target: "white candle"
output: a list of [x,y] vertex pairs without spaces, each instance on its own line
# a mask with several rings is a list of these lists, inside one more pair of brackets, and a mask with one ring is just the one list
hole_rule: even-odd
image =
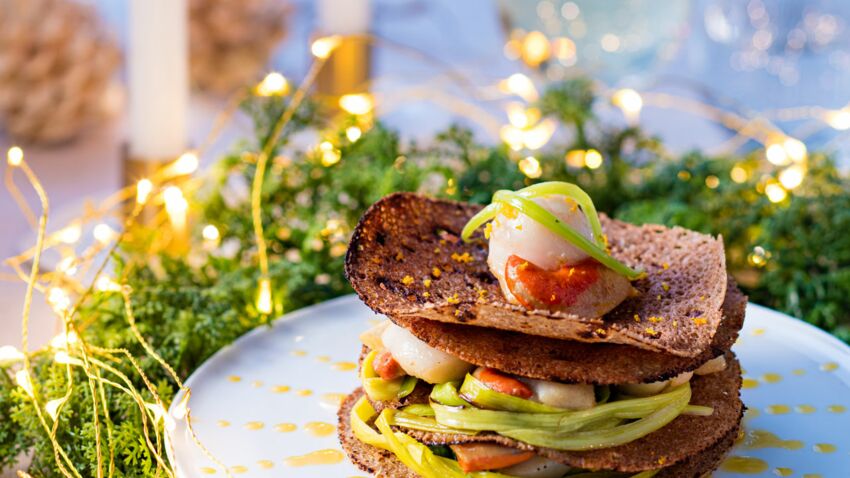
[[323,35],[355,35],[368,33],[371,20],[371,7],[370,0],[317,0],[316,4],[317,8],[318,30]]
[[130,124],[129,142],[130,156],[136,159],[163,160],[176,158],[185,151],[187,140],[188,67],[187,5],[185,0],[130,0],[130,27],[128,64]]

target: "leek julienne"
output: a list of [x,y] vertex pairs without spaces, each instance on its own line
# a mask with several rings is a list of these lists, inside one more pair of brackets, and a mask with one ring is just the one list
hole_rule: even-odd
[[[357,439],[369,445],[392,452],[402,462],[413,471],[426,478],[512,478],[508,475],[488,471],[464,473],[455,460],[435,455],[428,447],[402,432],[395,432],[390,428],[397,418],[392,410],[384,410],[379,416],[365,396],[361,397],[351,410],[350,419],[352,431]],[[604,478],[612,476],[609,472],[588,472],[573,476],[584,478]],[[632,475],[631,478],[650,478],[658,472],[651,470]],[[368,424],[373,418],[377,431]],[[618,473],[616,476],[625,476]]]
[[[568,241],[608,268],[632,280],[638,279],[644,276],[644,272],[633,269],[615,259],[608,253],[597,212],[588,195],[575,184],[557,182],[547,182],[528,187],[515,192],[506,190],[497,191],[493,197],[493,202],[470,219],[463,229],[461,236],[467,242],[474,231],[485,223],[495,218],[503,207],[510,207],[528,216],[562,238]],[[589,240],[540,205],[530,199],[553,194],[560,194],[574,200],[581,208],[591,227],[593,241]]]

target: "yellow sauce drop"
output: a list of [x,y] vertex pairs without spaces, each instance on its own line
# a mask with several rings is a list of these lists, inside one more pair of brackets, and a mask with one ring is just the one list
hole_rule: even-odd
[[201,473],[211,475],[216,474],[217,470],[213,468],[207,467],[204,467],[200,468]]
[[225,420],[218,420],[216,423],[218,427],[224,428],[228,427],[232,424],[229,421]]
[[810,405],[802,404],[804,405],[799,405],[795,407],[795,409],[798,413],[805,414],[811,414],[816,412],[816,408],[814,406]]
[[309,433],[315,436],[320,437],[331,435],[335,432],[336,428],[335,426],[329,423],[321,422],[308,422],[304,427]]
[[351,371],[357,369],[357,364],[352,362],[338,362],[334,364],[333,363],[333,368],[338,371]]
[[821,365],[820,369],[823,371],[827,372],[831,372],[836,370],[840,367],[837,363],[833,362],[829,362]]
[[750,378],[744,378],[742,381],[742,388],[747,389],[757,388],[759,386],[759,382],[757,380]]
[[234,474],[242,474],[247,472],[248,468],[244,466],[238,465],[237,465],[230,468],[229,471]]
[[778,415],[787,414],[791,412],[791,408],[786,405],[776,404],[778,405],[771,405],[766,407],[765,411],[769,414],[774,415]]
[[834,413],[843,413],[846,411],[846,407],[842,405],[830,405],[827,409],[829,412]]
[[285,385],[278,385],[274,387],[273,386],[272,391],[275,393],[285,393],[290,391],[292,387]]
[[286,433],[295,431],[297,428],[296,424],[291,423],[281,423],[276,425],[275,424],[275,429],[279,432]]
[[748,432],[743,447],[751,450],[769,448],[778,448],[788,450],[796,450],[803,448],[803,442],[796,440],[784,440],[769,431],[763,430],[753,430]]
[[262,422],[257,421],[253,421],[251,422],[247,422],[244,427],[245,429],[252,430],[259,430],[264,428],[265,424]]
[[814,444],[813,449],[814,451],[820,453],[833,453],[837,451],[836,445],[825,443]]
[[237,375],[231,375],[227,377],[227,380],[234,383],[237,383],[242,381],[242,377],[241,377]]
[[782,376],[780,374],[774,373],[766,373],[762,375],[761,379],[766,383],[777,383],[781,381],[782,381]]
[[256,463],[260,466],[260,468],[266,469],[270,469],[274,467],[274,463],[272,461],[268,460],[261,460]]
[[793,474],[793,470],[789,468],[782,467],[778,467],[774,469],[774,474],[781,477],[785,477],[792,476]]
[[722,463],[721,468],[724,471],[743,474],[758,474],[768,470],[768,465],[765,461],[758,458],[743,456],[731,456]]
[[259,380],[256,380],[251,383],[252,387],[257,388],[261,388],[264,384],[263,382]]
[[292,355],[298,357],[303,357],[309,354],[306,351],[302,350],[295,350],[291,352]]
[[324,449],[300,456],[289,457],[285,460],[285,464],[292,467],[298,467],[318,465],[328,465],[340,463],[345,458],[341,451],[334,449]]
[[305,397],[310,396],[313,394],[313,391],[308,389],[304,389],[296,392],[299,396]]
[[316,360],[320,362],[327,363],[331,361],[331,357],[326,355],[324,355],[316,357]]
[[759,328],[752,330],[751,335],[756,336],[760,336],[765,334],[766,330],[762,328]]
[[792,371],[793,374],[797,376],[802,376],[806,374],[806,370],[804,369],[796,369]]
[[322,403],[326,404],[333,407],[337,408],[342,405],[343,401],[345,400],[346,396],[345,394],[337,393],[325,393],[321,399]]

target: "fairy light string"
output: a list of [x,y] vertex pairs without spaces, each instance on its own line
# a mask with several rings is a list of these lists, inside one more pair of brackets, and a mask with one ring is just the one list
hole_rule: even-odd
[[[164,188],[179,178],[181,190],[188,195],[200,181],[189,178],[198,168],[199,158],[213,144],[249,91],[234,95],[212,125],[212,130],[196,151],[189,151],[150,177],[117,191],[53,234],[46,233],[49,210],[48,196],[17,146],[7,150],[6,186],[21,211],[37,233],[35,246],[5,261],[17,278],[27,283],[22,316],[21,352],[23,365],[18,377],[51,444],[57,469],[64,477],[83,478],[57,438],[64,409],[76,392],[75,371],[81,372],[91,397],[98,478],[115,476],[114,426],[110,415],[107,390],[114,389],[131,397],[139,412],[142,425],[142,439],[156,465],[155,475],[175,476],[167,433],[176,418],[183,421],[194,444],[229,477],[232,472],[203,445],[191,424],[191,390],[137,329],[132,303],[132,290],[125,279],[135,264],[129,262],[121,277],[113,279],[103,273],[120,245],[126,241],[144,207],[154,207]],[[767,161],[780,171],[759,190],[773,202],[781,202],[805,180],[807,154],[803,135],[790,136],[773,124],[771,120],[814,119],[821,125],[840,131],[850,129],[850,109],[831,110],[817,107],[790,108],[766,112],[750,117],[697,101],[666,94],[625,89],[609,90],[599,85],[603,97],[621,110],[628,123],[638,123],[643,107],[675,109],[717,122],[736,134],[726,143],[733,148],[751,139],[765,146]],[[530,178],[540,177],[541,169],[534,152],[548,144],[555,131],[533,108],[540,95],[533,81],[519,72],[497,85],[478,87],[475,99],[512,100],[504,116],[494,115],[465,98],[440,91],[438,103],[485,126],[488,131],[509,137],[504,141],[516,151],[518,168]],[[279,116],[256,159],[256,168],[251,187],[251,214],[258,259],[257,311],[266,316],[274,311],[267,245],[262,220],[262,188],[268,164],[277,142],[307,96],[315,78],[340,41],[338,37],[324,37],[312,44],[314,59],[307,74]],[[124,314],[136,342],[159,365],[182,391],[181,402],[173,405],[173,416],[130,350],[102,348],[87,342],[80,332],[95,317],[78,317],[79,307],[95,292],[120,293],[124,304]],[[58,291],[52,305],[61,320],[64,345],[55,349],[54,363],[64,365],[67,382],[63,394],[52,398],[43,396],[34,378],[29,347],[30,312],[35,290],[50,298],[51,291]],[[95,258],[103,252],[106,258],[96,266],[92,282],[85,286],[67,270],[41,271],[42,252],[51,248],[74,248],[81,226],[103,219],[128,203],[134,204],[119,230],[99,240],[67,263],[68,268],[79,268],[78,277],[95,264]],[[281,75],[272,72],[251,91],[260,96],[288,96],[290,82]],[[373,96],[350,96],[340,104],[352,115],[370,114],[375,106]],[[35,191],[42,208],[38,217],[14,183],[14,173],[20,171]],[[592,169],[600,167],[604,158],[596,149],[587,149],[574,153],[575,165]],[[410,101],[409,94],[386,95],[381,107],[388,111],[394,102]],[[117,364],[127,364],[145,386],[137,389],[129,376],[118,369]],[[348,125],[346,136],[355,143],[364,130]],[[157,226],[167,222],[165,211],[158,208],[154,221]],[[218,230],[205,229],[204,238],[214,242],[219,240]],[[733,169],[732,181],[746,182],[748,172],[738,173]],[[163,250],[163,244],[153,243],[150,250]],[[428,91],[420,88],[419,97],[428,97]]]

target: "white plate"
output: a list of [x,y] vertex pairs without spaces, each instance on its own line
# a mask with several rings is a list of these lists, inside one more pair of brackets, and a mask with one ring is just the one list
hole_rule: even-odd
[[[310,431],[309,422],[336,424],[336,405],[332,394],[345,394],[357,387],[355,364],[360,350],[358,335],[378,317],[352,295],[285,315],[270,327],[257,328],[213,356],[187,381],[192,391],[190,406],[198,439],[236,476],[263,477],[345,478],[365,475],[343,458],[339,463],[292,467],[286,459],[322,450],[331,458],[341,453],[335,432],[320,437]],[[746,427],[749,433],[762,429],[790,442],[787,447],[750,448],[744,440],[731,454],[763,460],[765,471],[743,475],[721,470],[712,476],[719,478],[738,476],[785,476],[821,478],[850,476],[850,349],[823,331],[774,311],[749,304],[745,327],[735,348],[746,372],[744,400],[751,411]],[[177,466],[182,477],[226,476],[224,472],[194,443],[182,421],[171,434]],[[290,428],[295,430],[279,432],[280,424]]]

